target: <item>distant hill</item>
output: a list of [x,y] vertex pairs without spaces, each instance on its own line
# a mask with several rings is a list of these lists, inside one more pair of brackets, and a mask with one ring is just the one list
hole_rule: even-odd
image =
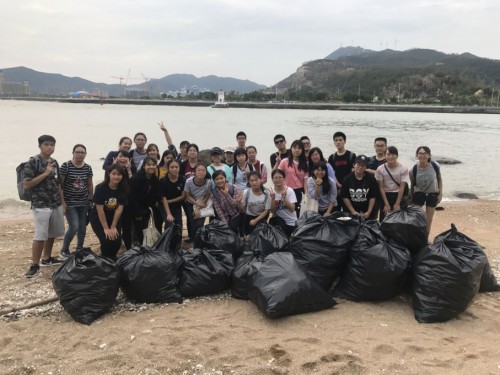
[[[445,104],[480,104],[497,92],[500,85],[500,61],[475,56],[469,53],[459,54],[448,54],[428,49],[413,49],[405,51],[386,50],[378,52],[374,51],[364,51],[359,47],[344,47],[330,54],[328,58],[308,62],[299,67],[296,72],[277,84],[280,93],[289,100],[311,100],[328,101],[335,100],[351,102],[356,101],[368,102],[377,101],[401,101],[409,103],[421,102],[430,103],[437,102]],[[268,90],[274,90],[276,86]]]
[[[0,69],[4,74],[6,81],[15,82],[22,82],[26,79],[29,83],[31,94],[54,95],[59,95],[66,96],[71,92],[100,90],[108,92],[110,96],[122,96],[124,92],[124,86],[117,84],[96,83],[79,77],[69,77],[58,74],[40,72],[24,67],[17,67]],[[184,88],[190,89],[192,86],[196,86],[200,89],[207,89],[213,92],[216,92],[221,89],[227,92],[234,91],[242,93],[247,93],[265,88],[266,86],[246,80],[226,77],[219,77],[212,75],[199,78],[193,75],[187,74],[172,74],[159,79],[152,79],[148,81],[152,96],[159,96],[161,92],[175,91],[179,91]],[[130,88],[144,88],[144,84],[139,84],[129,85]]]

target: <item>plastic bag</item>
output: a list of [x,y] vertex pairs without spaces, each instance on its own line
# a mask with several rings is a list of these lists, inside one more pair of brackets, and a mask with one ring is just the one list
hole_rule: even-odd
[[193,297],[219,293],[228,289],[230,285],[230,277],[234,267],[233,260],[231,254],[223,250],[207,250],[195,249],[191,251],[182,251],[181,256],[183,261],[180,269],[179,284],[179,288],[183,297]]
[[310,197],[306,194],[304,194],[302,204],[301,202],[300,211],[300,215],[298,216],[303,216],[307,211],[318,212],[318,207],[319,203],[318,200]]
[[290,242],[290,250],[296,259],[316,282],[326,290],[329,290],[333,283],[342,273],[346,264],[349,250],[354,242],[359,226],[358,219],[345,214],[339,213],[334,214],[326,218],[319,214],[308,211],[299,221],[298,227],[292,235]]
[[466,310],[479,290],[481,278],[486,261],[485,255],[476,245],[462,241],[443,237],[419,252],[415,258],[413,266],[414,270],[412,298],[415,317],[417,321],[426,323],[441,322],[454,318]]
[[392,240],[388,240],[380,231],[376,221],[362,223],[356,240],[350,251],[348,264],[346,270],[335,287],[333,295],[346,299],[357,301],[373,301],[393,298],[400,294],[409,281],[410,276],[409,271],[411,256],[410,251]]
[[416,253],[427,245],[427,239],[428,235],[427,230],[427,220],[425,212],[421,208],[415,207],[407,207],[409,208],[388,212],[381,224],[380,229],[383,234],[392,238],[401,245],[409,249],[412,253]]
[[261,254],[264,257],[272,253],[279,251],[288,251],[289,243],[288,237],[282,228],[273,226],[266,223],[260,223],[253,231],[250,235],[250,244],[249,249]]
[[260,256],[256,255],[253,251],[245,251],[239,258],[236,263],[234,270],[231,276],[231,281],[230,285],[231,293],[234,298],[248,300],[248,276],[253,264],[262,260]]
[[151,248],[157,249],[163,251],[170,251],[179,249],[182,238],[181,239],[179,227],[176,223],[167,228],[163,231],[160,237],[154,244]]
[[[482,246],[472,239],[464,234],[458,231],[455,225],[451,223],[451,229],[442,233],[435,237],[434,242],[436,242],[445,239],[460,241],[476,247],[477,251],[483,252],[486,255],[483,250]],[[500,287],[494,274],[489,263],[488,259],[486,259],[485,267],[482,274],[480,287],[479,292],[491,292],[500,291]]]
[[212,222],[198,230],[195,235],[194,244],[194,248],[205,249],[217,249],[224,250],[232,254],[235,259],[239,257],[243,251],[244,247],[241,240],[237,234],[229,228],[228,224],[214,219]]
[[155,228],[154,221],[153,216],[154,216],[153,212],[151,208],[149,208],[150,212],[150,216],[147,228],[143,229],[143,240],[142,245],[148,247],[149,247],[153,246],[160,237],[161,235],[159,231]]
[[158,303],[181,302],[182,298],[178,289],[178,280],[177,273],[180,263],[179,259],[175,259],[179,255],[157,249],[152,249],[144,247],[134,247],[129,250],[118,260],[117,264],[120,269],[120,285],[124,293],[128,299],[141,303]]
[[309,277],[305,271],[294,258],[292,254],[287,252],[279,252],[271,254],[262,262],[258,262],[254,263],[248,277],[248,295],[251,301],[269,318],[276,318],[284,316],[317,311],[333,307],[336,303],[331,296],[318,285],[313,279]]
[[117,296],[119,289],[119,270],[115,263],[107,258],[96,255],[90,248],[83,248],[72,253],[61,266],[52,276],[52,280],[53,286],[62,306],[75,321],[88,325],[111,309]]

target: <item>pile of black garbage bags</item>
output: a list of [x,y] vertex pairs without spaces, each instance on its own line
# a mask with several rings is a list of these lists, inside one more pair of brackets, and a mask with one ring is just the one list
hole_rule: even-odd
[[175,249],[173,245],[179,243],[178,233],[172,226],[151,248],[136,247],[129,250],[116,262],[97,255],[87,248],[74,252],[53,276],[53,285],[63,307],[77,321],[88,325],[112,308],[120,288],[128,300],[139,303],[181,303],[183,299],[214,294],[230,290],[233,298],[251,300],[266,317],[273,318],[328,309],[336,304],[334,297],[356,301],[380,301],[393,298],[403,293],[411,293],[415,317],[418,322],[442,322],[456,317],[467,309],[478,292],[500,290],[482,247],[473,240],[458,231],[452,223],[451,229],[437,236],[432,244],[427,244],[426,214],[419,207],[390,212],[381,224],[375,221],[362,221],[356,216],[338,212],[327,217],[309,211],[299,219],[298,226],[290,238],[278,227],[262,223],[255,228],[248,243],[243,243],[226,224],[215,220],[198,231],[194,241],[194,250],[187,251]]

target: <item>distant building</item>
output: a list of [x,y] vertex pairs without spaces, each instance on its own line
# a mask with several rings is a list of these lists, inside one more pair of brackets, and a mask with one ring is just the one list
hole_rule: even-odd
[[125,97],[128,98],[139,99],[143,98],[150,97],[150,93],[149,90],[145,90],[140,88],[134,88],[130,87],[132,88],[127,88],[125,92]]
[[0,71],[0,96],[29,96],[29,85],[28,81],[18,82],[6,82],[5,79],[4,73]]

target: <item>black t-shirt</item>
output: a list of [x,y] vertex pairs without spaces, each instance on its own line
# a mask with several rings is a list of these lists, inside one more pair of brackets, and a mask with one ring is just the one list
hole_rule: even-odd
[[[271,170],[273,168],[276,162],[276,153],[274,153],[270,155]],[[285,153],[281,153],[281,160],[283,160],[285,158],[289,158],[290,155],[290,151],[288,150],[287,149]]]
[[354,162],[356,157],[355,153],[350,152],[352,151],[347,150],[344,154],[340,156],[336,153],[332,154],[328,159],[328,163],[331,165],[334,170],[337,181],[342,182],[347,175],[352,172],[352,168],[354,167]]
[[[161,196],[166,198],[167,200],[171,200],[177,198],[181,196],[184,190],[185,180],[184,178],[179,176],[178,180],[175,182],[173,182],[166,176],[160,180],[160,190]],[[175,208],[180,208],[182,204],[182,201],[178,202],[170,203],[169,204],[170,209]]]
[[91,211],[91,216],[98,217],[97,211],[95,205],[103,205],[104,212],[106,217],[106,221],[110,227],[111,226],[114,216],[116,210],[120,205],[122,206],[126,204],[126,197],[122,194],[121,194],[116,190],[111,189],[108,184],[101,183],[96,186],[94,194],[93,199],[94,206]]
[[372,170],[376,170],[379,166],[383,165],[386,161],[386,159],[380,160],[380,161],[376,159],[376,155],[370,158],[369,159],[369,160],[367,168]]
[[[365,173],[363,179],[359,180],[355,177],[355,173],[352,172],[343,180],[341,192],[341,197],[349,199],[356,212],[367,212],[369,205],[369,199],[378,197],[378,184],[374,176],[368,173]],[[371,213],[370,218],[376,218],[377,213],[375,209]]]

